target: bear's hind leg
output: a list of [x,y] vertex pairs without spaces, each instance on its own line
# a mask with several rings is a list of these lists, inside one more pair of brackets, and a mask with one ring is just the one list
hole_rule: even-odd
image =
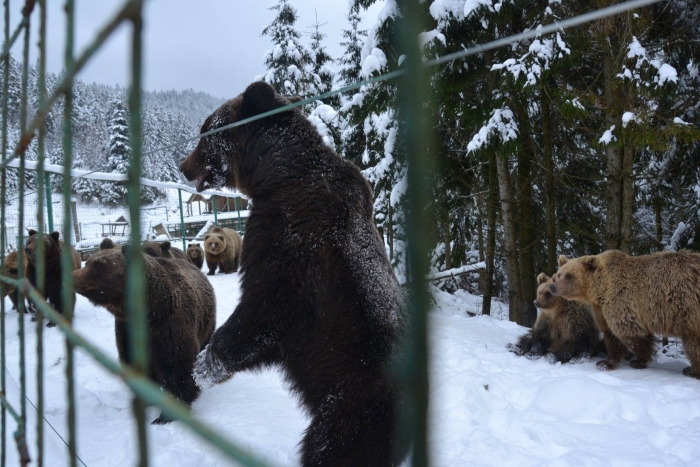
[[683,374],[700,380],[700,338],[687,336],[682,338],[684,351],[691,365],[691,366],[683,369]]
[[382,400],[368,400],[364,398],[358,402],[349,398],[347,393],[341,396],[328,395],[325,402],[315,410],[315,414],[310,425],[307,429],[301,445],[301,466],[317,466],[352,467],[350,466],[385,467],[396,465],[392,460],[393,454],[392,435],[393,431],[392,406],[388,399]]
[[[196,346],[193,342],[188,344],[180,342],[179,354],[174,353],[171,347],[160,345],[154,345],[152,352],[152,362],[154,377],[159,384],[182,402],[189,406],[199,396],[200,388],[196,385],[192,374],[197,352]],[[156,425],[169,423],[173,420],[162,412],[160,416],[151,423]]]

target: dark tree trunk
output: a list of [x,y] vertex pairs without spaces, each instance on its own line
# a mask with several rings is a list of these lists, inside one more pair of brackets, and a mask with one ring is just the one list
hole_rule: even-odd
[[487,220],[486,253],[485,257],[486,265],[482,313],[486,315],[490,315],[491,302],[493,295],[493,280],[494,276],[496,235],[498,202],[499,198],[498,191],[498,184],[496,156],[494,152],[490,150],[489,154],[488,175],[487,174],[488,185]]
[[547,258],[546,269],[547,275],[551,275],[557,270],[557,245],[555,199],[554,172],[554,165],[551,122],[551,110],[548,96],[543,90],[541,100],[543,128],[544,165],[545,175],[545,207],[546,229]]

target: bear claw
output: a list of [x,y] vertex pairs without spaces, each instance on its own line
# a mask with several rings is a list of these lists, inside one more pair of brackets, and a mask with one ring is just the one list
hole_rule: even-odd
[[608,360],[603,360],[598,362],[597,362],[596,366],[599,370],[604,371],[611,371],[617,369],[619,363]]

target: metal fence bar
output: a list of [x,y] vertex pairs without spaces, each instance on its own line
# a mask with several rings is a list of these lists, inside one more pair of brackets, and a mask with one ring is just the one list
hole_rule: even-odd
[[184,251],[186,251],[185,226],[184,228],[184,224],[183,206],[182,197],[182,190],[178,189],[179,208],[180,218],[181,236],[183,248]]
[[[3,61],[5,58],[9,58],[11,49],[14,44],[18,38],[23,29],[28,25],[28,19],[29,15],[23,15],[22,19],[10,38],[9,34],[9,16],[7,16],[6,27],[8,31],[5,35],[4,48],[0,57]],[[25,8],[33,8],[34,1],[30,0],[25,0]]]
[[[3,55],[3,79],[1,119],[2,120],[1,143],[2,163],[6,161],[7,154],[8,120],[9,64],[9,53]],[[6,393],[5,332],[5,318],[6,314],[4,297],[5,283],[0,283],[0,304],[0,391],[4,397]],[[0,467],[6,467],[6,441],[5,437],[6,425],[6,406],[1,403],[0,413]],[[0,226],[6,226],[6,169],[2,168],[0,172]],[[0,233],[0,275],[4,274],[5,268],[6,228],[1,228]],[[4,0],[4,46],[9,47],[9,0]]]
[[[37,414],[37,443],[36,466],[43,467],[44,433],[44,402],[43,373],[44,369],[43,358],[43,335],[44,321],[42,313],[35,313],[36,322],[37,386],[36,408]],[[44,210],[42,193],[44,188],[44,180],[49,180],[48,174],[44,173],[43,167],[45,158],[45,144],[46,128],[44,124],[39,128],[38,145],[38,162],[39,168],[37,172],[37,224],[38,238],[43,238],[44,232]],[[46,95],[46,84],[45,80],[46,70],[46,0],[39,0],[40,11],[39,40],[38,44],[39,52],[38,74],[37,78],[38,104],[43,105]],[[45,283],[45,265],[44,242],[38,242],[36,279],[37,289],[43,294]],[[50,224],[53,224],[49,213]]]
[[212,206],[214,217],[214,222],[215,226],[218,226],[218,208],[217,203],[218,205],[218,199],[216,195],[213,195],[211,199],[212,199]]
[[[65,176],[63,180],[63,221],[62,276],[63,283],[62,292],[63,313],[68,323],[72,325],[74,301],[73,291],[74,287],[73,274],[73,260],[71,242],[72,217],[71,206],[69,202],[71,190],[71,177]],[[68,432],[69,466],[77,467],[77,447],[74,362],[74,345],[72,341],[66,338],[66,369],[68,414],[67,412]],[[64,154],[64,166],[69,168],[72,164],[72,128],[73,106],[73,77],[68,75],[64,92],[63,150]],[[74,26],[75,10],[74,0],[66,0],[65,6],[66,22],[66,40],[64,52],[64,66],[66,70],[74,70]]]
[[[144,276],[145,272],[143,255],[140,248],[140,214],[141,201],[139,180],[140,176],[142,147],[141,94],[142,42],[142,1],[135,1],[130,18],[132,25],[132,39],[131,86],[129,94],[130,134],[131,154],[127,181],[128,201],[131,224],[131,241],[128,255],[126,301],[126,310],[129,354],[130,362],[136,371],[145,376],[149,375],[149,349]],[[140,397],[134,396],[133,409],[137,424],[139,448],[139,466],[148,467],[148,450],[145,415],[145,403]]]

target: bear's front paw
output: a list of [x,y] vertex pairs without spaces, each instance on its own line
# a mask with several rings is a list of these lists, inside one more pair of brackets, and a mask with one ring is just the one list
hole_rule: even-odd
[[603,360],[598,362],[597,362],[596,366],[599,370],[604,371],[610,371],[615,370],[619,366],[619,362],[617,362],[610,360]]
[[173,419],[161,412],[160,416],[151,422],[152,425],[162,425],[167,424],[173,421]]
[[46,325],[46,327],[51,328],[56,326],[56,324],[52,322],[49,321]]
[[207,275],[211,276],[215,275],[215,272],[210,271]]
[[645,362],[641,361],[638,359],[634,359],[629,362],[631,368],[636,369],[644,369],[648,366],[649,362]]
[[198,355],[194,365],[193,376],[198,387],[205,389],[230,379],[233,375],[214,354],[210,349],[210,345],[207,345]]
[[590,360],[591,355],[589,353],[583,352],[585,353],[582,353],[577,356],[570,359],[569,363],[574,364],[578,364],[582,363],[587,362]]
[[523,350],[521,346],[517,344],[509,343],[506,345],[506,349],[511,352],[514,353],[519,356],[523,354]]

